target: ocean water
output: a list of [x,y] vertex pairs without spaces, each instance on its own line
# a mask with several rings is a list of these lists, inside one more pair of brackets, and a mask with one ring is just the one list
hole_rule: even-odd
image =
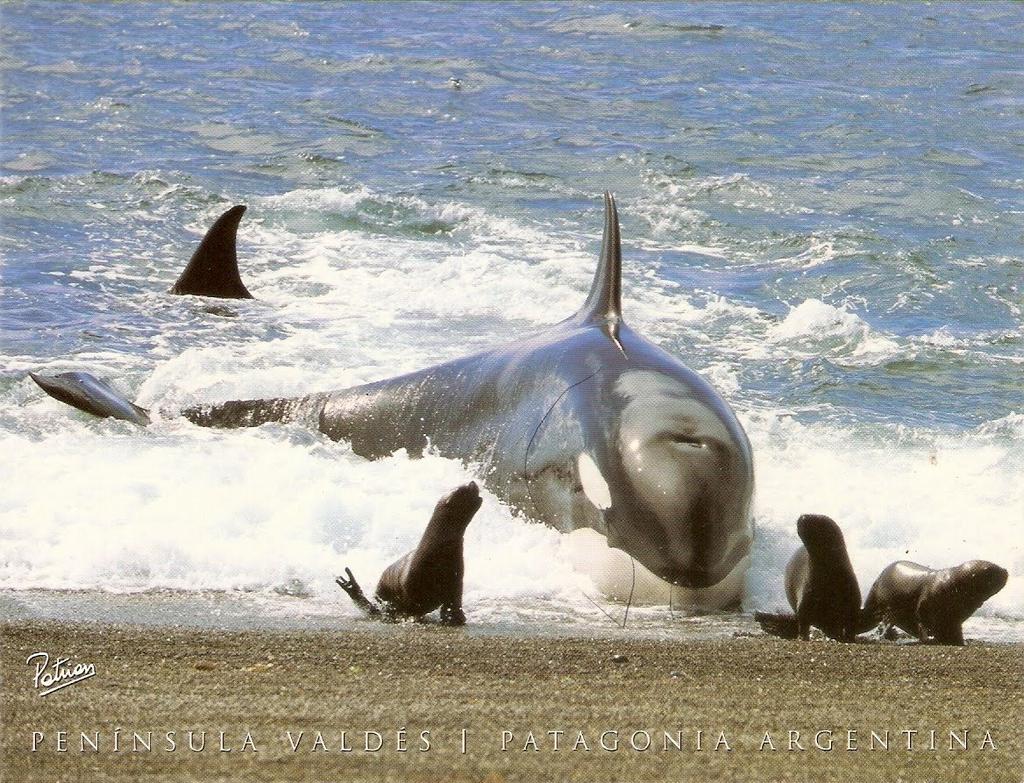
[[[1024,24],[1019,5],[528,4],[7,4],[1,8],[3,93],[0,223],[0,585],[4,606],[94,606],[138,606],[139,595],[194,595],[199,604],[298,625],[353,622],[356,612],[332,580],[347,565],[370,586],[382,568],[413,546],[438,495],[473,476],[473,467],[427,453],[369,462],[317,434],[284,425],[228,432],[199,429],[172,415],[183,404],[337,388],[390,376],[504,342],[575,312],[585,297],[598,253],[601,191],[615,191],[622,220],[625,316],[633,326],[710,379],[737,410],[755,449],[757,539],[744,604],[746,610],[784,606],[780,572],[797,543],[794,521],[801,512],[829,513],[842,525],[863,590],[891,560],[907,558],[939,568],[982,557],[1007,566],[1011,581],[967,626],[968,636],[1024,640]],[[599,631],[625,615],[569,565],[560,533],[520,519],[489,494],[466,539],[466,607],[475,627]],[[211,314],[202,299],[166,295],[207,225],[235,202],[249,205],[238,239],[243,277],[256,298]],[[162,415],[149,429],[90,418],[44,396],[25,373],[90,370]],[[626,632],[729,627],[743,618],[687,618],[664,607],[632,608]],[[188,600],[169,603],[186,623]]]

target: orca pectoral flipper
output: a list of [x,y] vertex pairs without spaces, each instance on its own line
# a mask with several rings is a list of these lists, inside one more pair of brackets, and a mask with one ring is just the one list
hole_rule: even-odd
[[224,298],[247,299],[253,298],[241,280],[237,263],[236,240],[238,226],[246,207],[238,205],[225,212],[208,231],[183,272],[170,290],[171,294],[183,295],[188,294]]
[[111,388],[108,384],[85,372],[70,372],[50,377],[45,377],[29,373],[34,382],[50,396],[60,401],[91,414],[103,418],[110,417],[128,421],[144,426],[151,422],[147,411],[131,402]]

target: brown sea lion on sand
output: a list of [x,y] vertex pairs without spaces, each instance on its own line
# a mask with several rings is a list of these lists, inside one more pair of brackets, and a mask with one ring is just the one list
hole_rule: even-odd
[[852,642],[860,627],[860,589],[846,549],[842,531],[832,519],[824,515],[804,514],[797,521],[798,534],[804,544],[793,555],[786,568],[785,581],[787,599],[796,614],[755,612],[755,618],[767,633],[790,639],[808,639],[811,625],[818,628],[831,638]]
[[884,637],[894,638],[893,627],[897,627],[925,642],[930,637],[942,644],[963,645],[962,623],[974,613],[985,601],[1004,587],[1009,576],[1006,569],[985,560],[970,560],[956,567],[938,570],[908,561],[896,561],[882,571],[869,592],[863,611],[862,631],[883,623]]
[[370,616],[390,621],[402,618],[416,618],[440,608],[441,623],[449,625],[461,625],[465,623],[462,601],[464,567],[463,548],[465,530],[482,503],[478,487],[474,481],[457,488],[439,500],[416,549],[391,564],[383,573],[376,588],[374,602],[366,597],[350,570],[346,568],[346,577],[337,576],[336,583],[346,591],[358,607]]

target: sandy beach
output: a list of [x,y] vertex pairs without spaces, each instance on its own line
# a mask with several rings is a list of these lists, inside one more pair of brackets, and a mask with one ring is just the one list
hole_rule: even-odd
[[[2,626],[2,779],[6,781],[233,781],[337,780],[356,781],[681,781],[685,780],[1020,781],[1024,749],[1018,717],[1024,712],[1024,650],[1018,645],[971,643],[965,648],[885,644],[789,643],[762,637],[693,641],[478,636],[430,625],[371,626],[352,631],[238,631],[17,621]],[[40,697],[27,656],[40,651],[95,665],[95,676]],[[788,749],[792,730],[803,749]],[[889,750],[880,746],[888,731]]]

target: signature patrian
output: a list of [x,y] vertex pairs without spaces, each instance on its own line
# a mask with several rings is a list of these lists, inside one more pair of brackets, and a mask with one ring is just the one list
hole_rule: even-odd
[[89,663],[75,663],[70,657],[57,657],[52,663],[49,653],[41,651],[31,654],[26,660],[26,664],[34,665],[35,669],[33,684],[40,696],[44,696],[92,677],[96,674],[95,664]]

